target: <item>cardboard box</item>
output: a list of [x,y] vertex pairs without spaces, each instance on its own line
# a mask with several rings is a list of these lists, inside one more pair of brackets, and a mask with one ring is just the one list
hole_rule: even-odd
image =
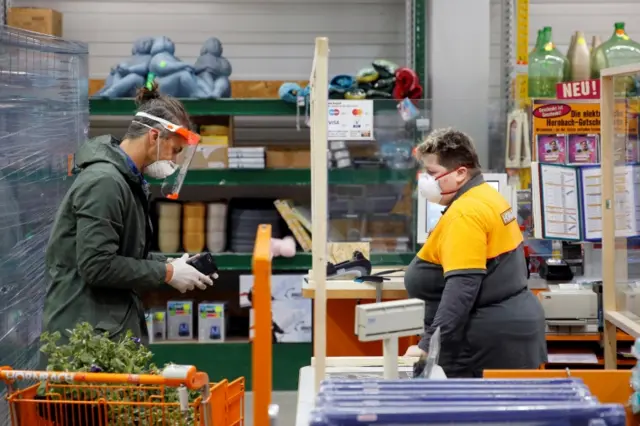
[[7,26],[59,37],[62,37],[62,13],[51,9],[31,8],[19,8],[15,7],[9,9],[7,17]]
[[268,149],[266,154],[267,164],[267,168],[288,168],[301,169],[310,168],[310,150],[288,149]]
[[193,327],[193,301],[167,301],[167,336],[168,340],[190,340],[194,338]]
[[229,141],[227,136],[202,136],[200,143],[189,167],[189,170],[218,169],[222,169],[227,168],[228,164],[228,153],[227,153]]
[[226,324],[227,320],[226,309],[226,304],[223,302],[201,302],[198,306],[198,338],[199,342],[224,342],[226,337]]

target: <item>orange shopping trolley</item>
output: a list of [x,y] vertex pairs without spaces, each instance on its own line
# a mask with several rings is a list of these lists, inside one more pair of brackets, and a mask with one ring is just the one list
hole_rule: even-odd
[[[211,384],[206,373],[197,371],[194,366],[168,365],[159,375],[140,375],[126,374],[23,371],[14,370],[9,367],[0,367],[0,380],[6,383],[8,390],[7,398],[9,405],[12,426],[174,426],[244,426],[244,377],[230,383],[225,380]],[[38,382],[23,388],[18,388],[18,382]]]

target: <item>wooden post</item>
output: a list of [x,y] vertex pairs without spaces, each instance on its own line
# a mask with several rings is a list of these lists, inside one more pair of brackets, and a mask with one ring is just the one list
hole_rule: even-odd
[[[604,328],[604,345],[605,369],[617,369],[617,341],[616,336],[618,328],[635,337],[640,336],[640,324],[627,317],[624,313],[618,312],[622,307],[617,307],[617,283],[628,280],[627,265],[627,238],[616,238],[616,202],[615,198],[616,180],[616,152],[621,156],[620,160],[623,165],[625,161],[626,142],[619,147],[617,143],[615,123],[616,104],[614,83],[616,78],[640,73],[640,63],[601,70],[601,153],[602,205],[602,261]],[[635,191],[636,187],[629,190]]]
[[314,376],[315,392],[319,390],[320,382],[325,378],[326,362],[326,319],[327,315],[326,280],[327,251],[328,203],[328,163],[327,159],[328,145],[327,139],[328,113],[328,56],[329,50],[328,39],[324,37],[318,37],[315,41],[315,50],[310,81],[311,89],[310,119],[311,131],[311,180],[312,202],[312,269],[311,278],[315,285],[313,329],[314,353],[315,361]]
[[252,270],[254,277],[252,304],[254,312],[254,335],[252,343],[252,384],[254,403],[254,426],[270,426],[269,410],[271,402],[272,378],[272,339],[271,282],[272,265],[271,246],[271,225],[259,225],[256,237],[252,262]]

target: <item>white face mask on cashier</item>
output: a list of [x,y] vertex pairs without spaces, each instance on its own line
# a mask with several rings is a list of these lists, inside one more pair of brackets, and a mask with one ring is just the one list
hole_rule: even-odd
[[434,177],[429,175],[426,173],[420,173],[418,181],[418,188],[421,196],[431,203],[439,204],[442,199],[442,191],[438,182]]
[[[155,179],[164,179],[170,176],[175,173],[178,169],[178,165],[174,162],[170,160],[160,160],[160,144],[163,142],[158,138],[156,156],[156,161],[150,164],[144,168],[143,173],[146,176]],[[153,130],[159,130],[154,128],[143,123],[137,122],[139,124],[149,128]]]

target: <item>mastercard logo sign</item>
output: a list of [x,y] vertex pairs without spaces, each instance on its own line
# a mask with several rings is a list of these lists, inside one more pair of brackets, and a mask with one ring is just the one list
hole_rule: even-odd
[[331,108],[328,112],[330,116],[338,116],[340,113],[339,109]]
[[355,116],[361,116],[363,113],[362,109],[356,108],[352,110],[352,115]]

